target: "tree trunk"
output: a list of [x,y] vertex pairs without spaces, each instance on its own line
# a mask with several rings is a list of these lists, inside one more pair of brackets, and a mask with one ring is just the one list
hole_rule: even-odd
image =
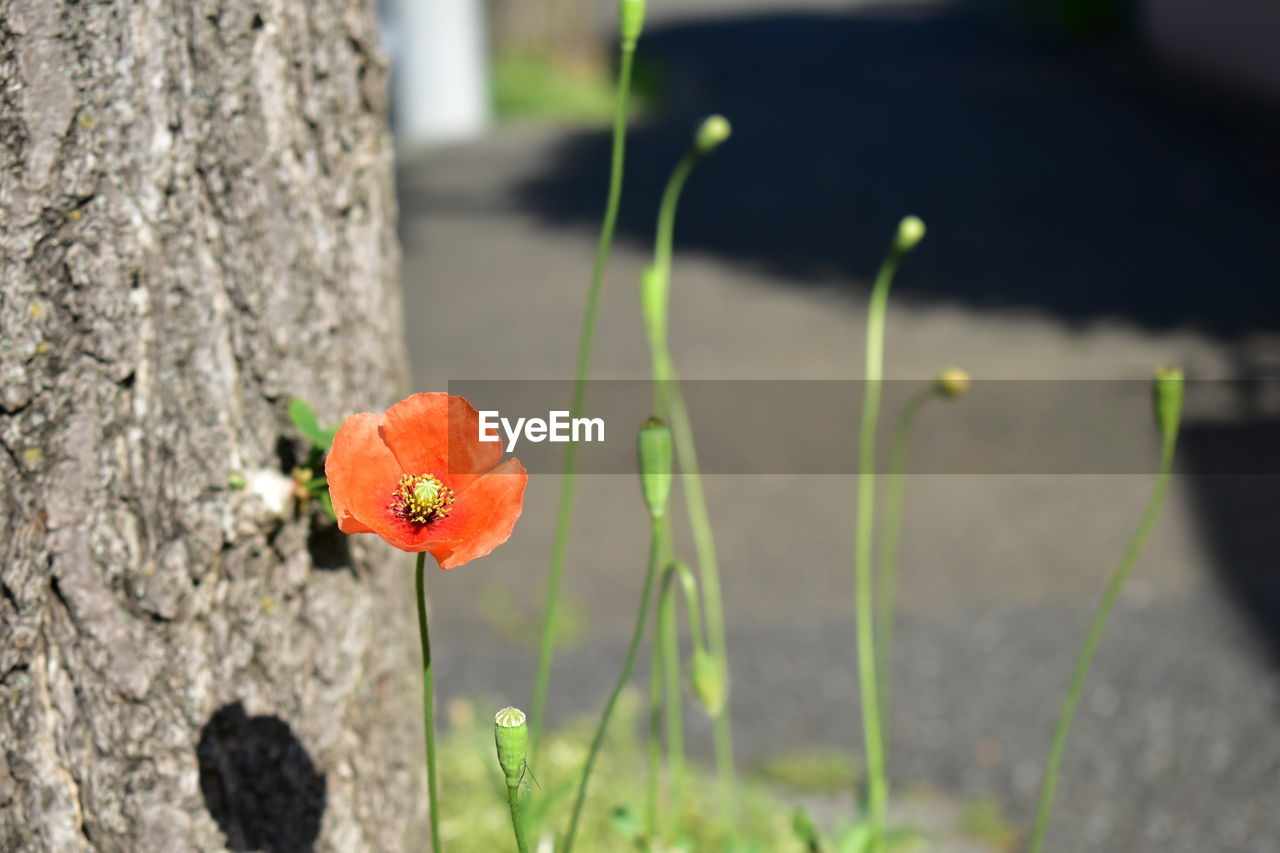
[[[411,575],[378,546],[345,541],[316,505],[270,507],[305,445],[289,424],[285,408],[294,394],[313,403],[324,421],[388,404],[404,384],[390,145],[385,125],[384,64],[370,0],[142,0],[136,2],[0,0],[0,448],[0,810],[0,849],[29,851],[398,850],[422,806],[416,727]],[[250,488],[228,487],[242,473]]]
[[495,47],[497,54],[505,56],[531,56],[551,61],[569,74],[593,74],[603,70],[605,57],[601,47],[599,6],[591,0],[494,0],[492,9]]

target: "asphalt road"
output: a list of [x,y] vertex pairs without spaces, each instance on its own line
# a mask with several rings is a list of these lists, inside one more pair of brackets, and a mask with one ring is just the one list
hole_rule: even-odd
[[[690,182],[679,230],[671,341],[684,377],[712,379],[846,379],[861,376],[867,284],[898,215],[915,211],[931,225],[924,246],[904,266],[888,329],[888,375],[920,380],[953,363],[984,379],[1140,379],[1168,361],[1205,380],[1273,375],[1280,358],[1274,279],[1280,256],[1280,138],[1273,118],[1161,75],[1125,50],[1036,42],[988,15],[940,3],[848,8],[717,2],[656,21],[645,44],[669,75],[666,109],[637,127],[620,234],[604,295],[595,376],[645,379],[648,365],[636,295],[660,182],[697,115],[723,109],[737,134]],[[1182,475],[1105,636],[1065,761],[1050,849],[1065,851],[1262,851],[1280,849],[1280,815],[1274,805],[1280,771],[1276,504],[1280,477]],[[892,766],[900,785],[927,784],[959,799],[995,795],[1019,823],[1030,821],[1057,706],[1092,609],[1152,487],[1149,474],[999,473],[913,475],[907,486]],[[605,176],[604,133],[528,126],[405,163],[400,171],[406,319],[416,388],[433,391],[461,379],[566,379],[571,373]],[[736,742],[743,765],[803,748],[860,751],[852,621],[853,477],[775,474],[713,476],[706,482],[721,553],[730,636]],[[532,477],[523,518],[511,542],[487,559],[430,579],[441,694],[527,705],[536,659],[528,640],[538,616],[560,478]],[[566,583],[579,634],[558,656],[551,711],[557,720],[596,712],[621,663],[640,584],[647,526],[633,478],[595,473],[581,479]],[[1204,470],[1241,423],[1263,424],[1258,447],[1274,448],[1274,401],[1250,401],[1225,384],[1190,405],[1184,466]],[[966,420],[963,401],[925,410],[915,445],[986,454],[1019,438],[1026,422]],[[1035,423],[1045,438],[1136,436],[1135,455],[1156,450],[1137,410],[1085,409]],[[691,717],[693,748],[708,752],[707,727]]]

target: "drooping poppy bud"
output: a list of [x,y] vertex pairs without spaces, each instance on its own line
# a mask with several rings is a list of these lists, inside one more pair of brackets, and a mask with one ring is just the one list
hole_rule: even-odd
[[894,244],[895,251],[903,255],[915,248],[927,233],[925,223],[918,217],[910,215],[905,217],[900,221]]
[[700,155],[707,155],[730,137],[732,130],[730,123],[724,116],[717,114],[706,118],[699,127],[695,136],[695,147]]
[[670,429],[664,421],[651,417],[640,429],[637,442],[640,474],[643,496],[651,516],[656,519],[664,516],[672,483],[673,447]]
[[528,729],[524,712],[514,707],[506,707],[496,713],[494,726],[496,750],[500,765],[506,778],[507,788],[517,787],[521,782],[525,769],[527,753]]
[[695,649],[690,666],[690,681],[694,697],[712,717],[717,717],[724,709],[727,698],[727,678],[718,660],[703,649]]
[[1168,436],[1176,433],[1180,418],[1184,387],[1184,373],[1178,366],[1165,366],[1156,369],[1153,386],[1153,401],[1156,420],[1162,435]]
[[968,373],[961,368],[951,367],[940,372],[936,380],[936,388],[942,396],[953,399],[964,395],[969,390],[971,379]]
[[643,29],[646,7],[645,0],[621,0],[619,10],[619,27],[620,39],[623,45],[629,47],[634,47]]

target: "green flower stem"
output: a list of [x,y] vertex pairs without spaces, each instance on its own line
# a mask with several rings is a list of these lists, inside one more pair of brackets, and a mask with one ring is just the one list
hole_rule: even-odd
[[[686,508],[693,537],[702,587],[710,650],[724,672],[728,672],[726,639],[715,542],[701,479],[692,428],[668,347],[668,310],[675,221],[680,194],[700,156],[695,146],[679,161],[667,183],[659,210],[653,266],[646,272],[642,296],[644,315],[651,351],[655,384],[654,409],[660,415],[669,419],[686,497]],[[713,717],[715,755],[721,798],[727,821],[732,825],[735,801],[733,744],[728,706]]]
[[648,560],[639,609],[627,656],[621,673],[607,701],[591,745],[579,785],[569,826],[561,853],[571,853],[592,769],[604,739],[611,716],[618,698],[630,677],[644,633],[666,521],[663,516],[653,517]]
[[[583,411],[604,275],[614,235],[622,192],[629,96],[636,43],[633,38],[621,42],[613,132],[610,177],[604,215],[581,328],[570,417],[579,417]],[[530,715],[531,752],[533,763],[537,763],[541,746],[545,710],[556,643],[558,608],[575,492],[578,451],[578,444],[571,442],[566,449],[557,520],[545,591],[538,664]]]
[[685,596],[691,631],[691,639],[697,648],[703,648],[702,634],[695,580],[687,566],[679,562],[673,562],[665,569],[659,597],[658,619],[662,666],[665,675],[667,754],[670,779],[670,800],[678,821],[685,788],[685,751],[683,729],[683,711],[678,630],[675,609],[673,580],[680,579]]
[[434,719],[434,690],[425,594],[425,552],[419,552],[416,563],[416,598],[423,667],[423,714],[426,749],[426,759],[428,786],[428,808],[433,853],[440,853],[442,846],[439,828],[439,811]]
[[[685,503],[697,557],[707,626],[707,647],[719,666],[724,678],[728,678],[727,644],[716,545],[702,484],[694,437],[683,396],[673,369],[669,392],[672,434],[686,495]],[[726,817],[732,824],[736,801],[734,777],[735,765],[730,717],[727,703],[713,718],[713,737],[719,789]]]
[[651,650],[650,660],[649,711],[647,739],[647,765],[646,822],[647,837],[654,844],[660,836],[660,798],[662,702],[663,696],[663,658],[656,650]]
[[1051,815],[1061,763],[1069,733],[1087,675],[1107,621],[1129,573],[1142,550],[1160,511],[1168,490],[1173,462],[1178,426],[1176,418],[1162,430],[1161,464],[1152,494],[1135,532],[1111,577],[1093,617],[1077,660],[1071,681],[1059,714],[1046,767],[1033,836],[1029,848],[1030,853],[1040,853]]
[[528,846],[525,834],[521,811],[520,794],[520,785],[507,786],[507,794],[513,829],[518,853],[528,853]]
[[[908,442],[916,417],[926,404],[938,395],[936,383],[931,383],[912,394],[904,404],[892,432],[885,497],[885,509],[880,547],[880,557],[875,587],[877,596],[876,629],[876,646],[878,654],[878,681],[881,703],[881,718],[886,728],[890,727],[892,687],[892,653],[896,600],[896,565],[905,487],[905,472]],[[885,746],[887,764],[888,742]]]
[[894,244],[878,272],[870,297],[866,342],[865,385],[860,431],[855,564],[855,597],[859,683],[867,768],[867,806],[874,837],[873,844],[878,848],[883,832],[887,807],[887,786],[876,667],[872,590],[872,537],[874,521],[876,432],[880,405],[883,368],[884,331],[889,289],[904,251],[898,239]]

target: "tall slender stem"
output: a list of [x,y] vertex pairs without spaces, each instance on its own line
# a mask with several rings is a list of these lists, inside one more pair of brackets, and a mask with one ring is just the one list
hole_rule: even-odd
[[684,786],[684,770],[685,752],[683,728],[683,715],[679,639],[674,607],[674,596],[669,579],[664,579],[659,598],[656,643],[662,662],[662,669],[665,679],[666,720],[665,724],[671,810],[678,825]]
[[[629,97],[635,49],[635,40],[624,40],[621,45],[613,129],[610,177],[604,215],[581,328],[570,417],[579,417],[583,411],[604,275],[615,231],[622,192]],[[530,715],[531,753],[535,764],[539,758],[550,675],[556,646],[558,609],[575,492],[578,451],[578,445],[572,442],[567,445],[556,526],[545,591],[538,664]]]
[[[876,646],[878,654],[878,679],[881,703],[881,719],[887,731],[891,726],[892,686],[892,654],[896,601],[896,568],[905,486],[905,473],[908,441],[917,415],[926,404],[937,395],[935,383],[913,392],[904,405],[892,431],[885,499],[885,509],[880,547],[880,557],[875,587],[877,599],[876,618]],[[889,745],[886,740],[885,748],[887,765]]]
[[855,600],[859,681],[867,770],[867,802],[875,849],[880,849],[887,807],[887,789],[876,663],[872,589],[872,543],[876,474],[875,451],[883,372],[884,331],[889,289],[902,253],[896,241],[879,270],[871,292],[867,328],[864,397],[860,429],[855,561]]
[[636,621],[624,666],[606,704],[592,742],[583,770],[562,852],[571,853],[592,769],[603,742],[614,707],[631,674],[643,636],[651,599],[663,532],[667,520],[660,516],[653,518],[647,567]]
[[1090,624],[1083,646],[1079,654],[1054,733],[1044,777],[1033,837],[1029,847],[1030,853],[1041,853],[1051,814],[1061,763],[1069,733],[1092,661],[1106,624],[1128,575],[1144,546],[1159,513],[1167,493],[1172,469],[1177,432],[1175,424],[1162,430],[1161,464],[1153,491],[1135,532],[1108,583]]
[[[710,651],[727,677],[727,647],[715,541],[703,489],[692,428],[668,346],[668,307],[676,212],[681,192],[700,156],[696,146],[685,154],[672,172],[663,194],[657,222],[653,265],[647,274],[644,298],[645,318],[651,351],[655,384],[655,411],[661,416],[669,418],[681,479],[703,589]],[[721,799],[727,821],[732,827],[735,804],[733,745],[730,718],[726,705],[713,719],[714,748]]]
[[507,786],[508,800],[514,835],[519,853],[528,853],[528,848],[521,811],[520,794],[520,787],[516,786]]
[[434,718],[434,689],[425,593],[425,552],[419,552],[416,562],[416,596],[423,669],[423,715],[426,749],[426,762],[428,785],[428,808],[433,853],[439,853],[442,849],[439,827],[439,811]]
[[[651,845],[655,845],[660,836],[661,804],[660,800],[661,778],[663,675],[664,657],[653,647],[650,654],[649,708],[647,740],[647,752],[646,833]],[[658,636],[659,616],[655,613],[655,631],[654,636]]]
[[[728,679],[727,644],[716,545],[700,474],[700,470],[692,427],[674,369],[672,368],[668,399],[673,440],[686,498],[685,504],[697,558],[706,620],[708,650],[718,663],[724,678]],[[735,765],[730,714],[727,703],[713,718],[713,743],[720,796],[727,820],[733,825],[736,800],[734,779]]]

